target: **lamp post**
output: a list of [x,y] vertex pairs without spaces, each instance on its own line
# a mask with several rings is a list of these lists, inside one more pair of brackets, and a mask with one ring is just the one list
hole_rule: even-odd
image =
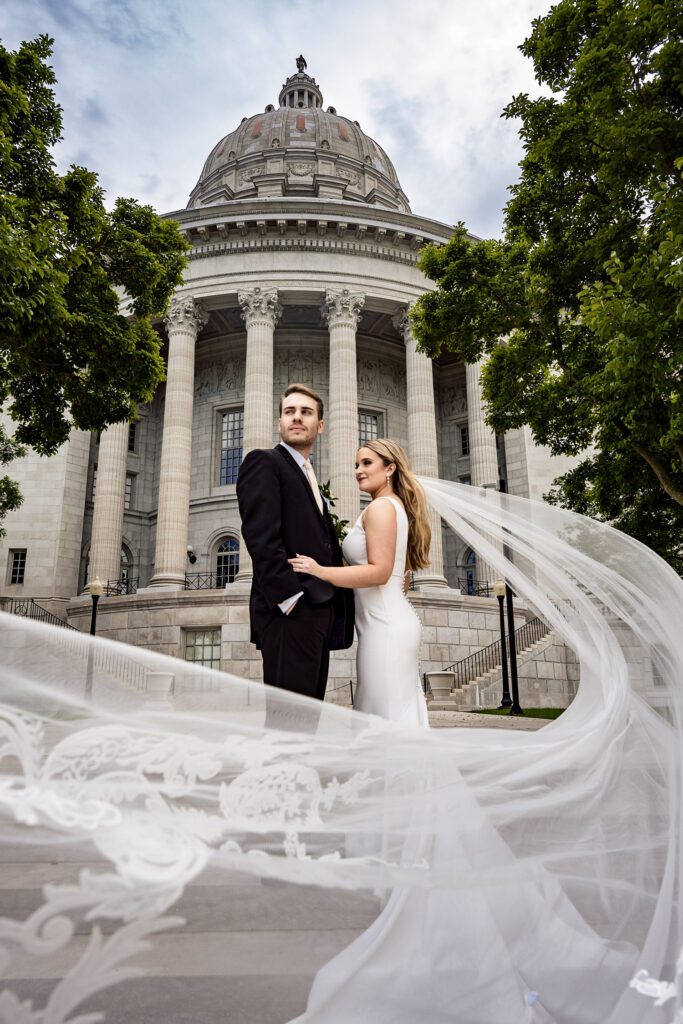
[[516,650],[513,600],[513,592],[510,586],[506,584],[506,595],[508,626],[510,669],[512,700],[509,715],[524,715],[524,712],[519,703],[519,693]]
[[512,707],[512,701],[510,696],[505,625],[505,620],[504,601],[506,594],[506,585],[503,579],[497,578],[493,585],[493,590],[499,605],[499,619],[501,650],[502,674],[502,699],[499,707],[503,709]]
[[[88,588],[92,601],[92,606],[90,630],[90,635],[94,637],[96,633],[97,611],[98,602],[104,591],[104,585],[97,576],[88,584]],[[85,693],[86,699],[90,699],[92,695],[92,681],[93,665],[94,647],[91,642],[88,647],[88,651]]]
[[92,607],[90,631],[90,635],[96,635],[97,610],[98,602],[104,591],[104,586],[97,575],[94,580],[88,584],[89,593],[92,599]]

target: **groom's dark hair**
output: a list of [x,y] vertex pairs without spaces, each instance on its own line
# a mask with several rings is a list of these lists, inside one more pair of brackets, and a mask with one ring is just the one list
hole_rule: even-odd
[[303,393],[315,401],[317,406],[319,420],[324,419],[324,408],[323,401],[317,393],[307,386],[299,383],[293,383],[288,385],[279,403],[279,414],[282,415],[283,403],[285,398],[294,393]]

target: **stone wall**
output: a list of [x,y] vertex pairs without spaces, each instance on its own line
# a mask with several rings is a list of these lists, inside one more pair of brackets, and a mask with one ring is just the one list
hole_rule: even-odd
[[[221,670],[254,680],[262,680],[261,657],[249,640],[248,587],[238,583],[222,591],[189,591],[102,598],[99,603],[97,633],[101,635],[175,657],[184,658],[184,630],[221,628]],[[464,597],[445,590],[435,589],[411,594],[409,599],[423,624],[420,672],[436,671],[473,653],[498,639],[498,608],[495,599]],[[356,644],[347,651],[333,652],[328,688],[328,699],[345,704],[349,702],[349,679],[355,684],[355,661]],[[69,606],[69,622],[84,632],[90,628],[91,601],[87,596],[74,599]],[[516,626],[521,625],[530,616],[520,605],[516,610]]]

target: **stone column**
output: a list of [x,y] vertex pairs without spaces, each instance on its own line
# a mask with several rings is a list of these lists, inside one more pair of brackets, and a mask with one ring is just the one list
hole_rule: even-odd
[[93,580],[97,575],[103,583],[119,579],[120,573],[129,429],[129,422],[122,422],[110,426],[101,434],[99,448],[91,543],[90,549],[88,579]]
[[353,525],[359,513],[359,492],[354,467],[358,441],[357,363],[356,356],[356,329],[366,297],[360,293],[352,293],[347,287],[337,291],[327,290],[322,308],[323,317],[328,322],[330,338],[328,438],[331,491],[338,499],[335,513]]
[[[485,420],[480,377],[484,361],[466,365],[466,377],[470,471],[471,486],[485,487],[498,489],[499,483],[498,459],[495,435]],[[477,581],[482,583],[488,580],[489,584],[493,583],[498,573],[478,557],[477,562]]]
[[155,568],[150,587],[183,588],[186,568],[189,516],[195,345],[199,330],[207,321],[207,316],[192,296],[181,296],[173,299],[165,322],[168,334],[169,347],[162,444],[156,533]]
[[243,455],[256,448],[270,448],[273,444],[273,367],[274,329],[282,311],[278,301],[277,289],[256,287],[252,290],[246,290],[238,292],[238,299],[247,328],[247,340],[245,378]]
[[[429,357],[417,351],[406,309],[402,310],[393,319],[394,327],[404,338],[406,350],[406,395],[408,419],[408,450],[413,470],[418,475],[439,478],[433,375],[433,364]],[[420,589],[433,586],[446,587],[447,581],[444,575],[441,519],[437,512],[430,508],[430,520],[432,535],[430,550],[430,566],[415,573],[415,586]]]
[[[274,334],[275,326],[282,313],[276,288],[256,288],[238,292],[238,299],[247,328],[244,409],[243,455],[254,449],[273,447],[273,390]],[[252,579],[252,564],[245,543],[240,543],[240,567],[236,579],[240,581]]]

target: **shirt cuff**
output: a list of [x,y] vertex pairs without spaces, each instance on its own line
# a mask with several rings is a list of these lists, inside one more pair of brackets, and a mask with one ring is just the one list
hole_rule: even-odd
[[288,598],[282,602],[278,605],[281,610],[283,614],[287,614],[295,605],[301,596],[303,596],[303,591],[301,591],[296,594]]

